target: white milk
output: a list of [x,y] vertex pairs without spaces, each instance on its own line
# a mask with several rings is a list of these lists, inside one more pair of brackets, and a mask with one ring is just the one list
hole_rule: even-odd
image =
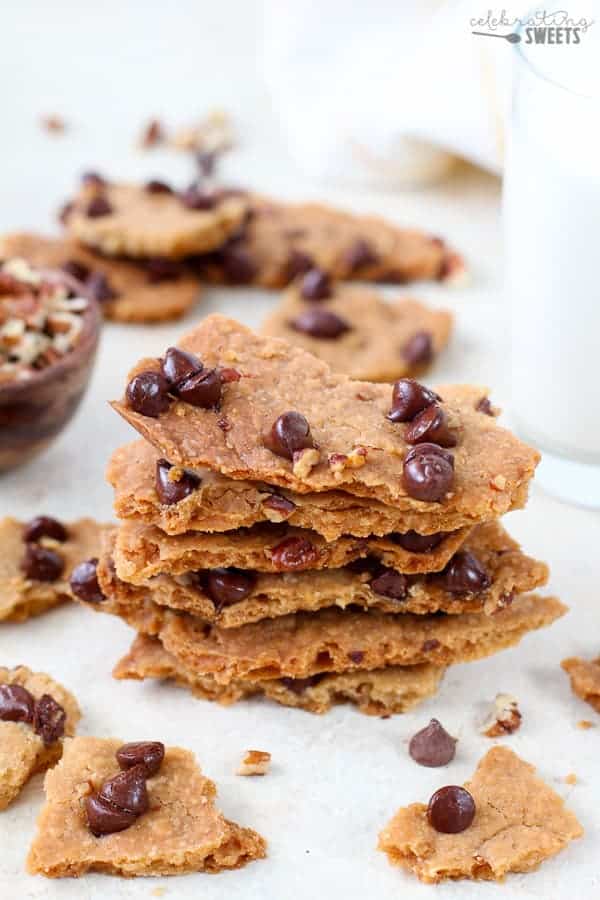
[[519,50],[531,61],[537,73],[522,59],[517,66],[514,109],[508,143],[504,195],[505,246],[507,265],[507,290],[512,306],[512,413],[518,432],[550,454],[589,464],[581,468],[586,480],[598,478],[596,488],[600,491],[600,72],[600,21],[581,37],[581,44],[528,47],[522,43]]

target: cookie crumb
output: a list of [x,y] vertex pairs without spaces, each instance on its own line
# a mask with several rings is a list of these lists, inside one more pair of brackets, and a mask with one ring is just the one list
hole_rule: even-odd
[[492,738],[514,733],[520,727],[522,720],[522,715],[518,707],[518,701],[511,695],[504,693],[498,693],[488,715],[482,724],[480,729],[481,733],[488,737]]
[[139,145],[144,149],[149,149],[158,145],[165,141],[165,131],[160,121],[156,118],[151,120],[143,127],[139,140]]
[[47,115],[41,117],[41,127],[47,132],[53,134],[63,134],[66,130],[66,121],[57,115]]
[[257,750],[248,750],[242,761],[241,765],[238,769],[236,774],[244,776],[264,775],[268,773],[271,757],[269,752]]
[[583,720],[579,720],[576,727],[582,730],[588,730],[594,727],[594,723],[588,720],[582,719]]
[[569,784],[570,785],[575,785],[578,781],[577,775],[574,773],[568,773],[564,778],[565,783]]

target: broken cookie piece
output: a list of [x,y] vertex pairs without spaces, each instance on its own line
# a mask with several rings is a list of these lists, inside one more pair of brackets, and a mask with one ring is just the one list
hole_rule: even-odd
[[[28,856],[28,868],[31,873],[54,878],[69,876],[76,877],[88,871],[98,871],[123,876],[172,875],[203,871],[213,872],[240,867],[250,861],[265,857],[266,843],[256,832],[227,821],[214,806],[215,785],[201,773],[191,752],[177,747],[167,748],[158,768],[144,769],[144,762],[128,767],[115,757],[125,749],[120,740],[80,737],[67,742],[62,761],[45,778],[46,803],[38,819],[38,831]],[[104,810],[100,824],[91,816],[99,836],[90,828],[88,811],[100,796]],[[104,828],[112,814],[112,826],[121,815],[122,830]],[[120,765],[124,767],[119,782],[114,777]]]
[[519,709],[517,700],[512,695],[504,693],[497,694],[493,704],[480,729],[481,733],[488,737],[493,738],[511,734],[520,728],[522,721],[522,715]]
[[11,669],[0,667],[0,810],[6,808],[17,796],[24,785],[33,774],[48,769],[62,756],[64,737],[73,735],[81,714],[78,705],[72,694],[46,674],[33,672],[23,665]]
[[600,657],[591,661],[587,661],[577,657],[571,657],[562,661],[561,666],[569,676],[572,690],[577,696],[591,705],[595,711],[600,713]]
[[269,752],[257,750],[248,750],[245,755],[239,768],[236,774],[246,776],[265,775],[269,770],[271,759],[271,755]]
[[[491,749],[480,762],[473,778],[464,788],[452,788],[469,794],[473,802],[473,815],[467,815],[467,804],[460,803],[461,822],[455,822],[456,803],[447,804],[434,819],[434,823],[448,826],[438,828],[432,825],[427,806],[418,802],[400,809],[380,835],[379,848],[387,854],[390,861],[415,873],[422,882],[434,883],[447,879],[464,878],[501,881],[508,872],[528,872],[584,833],[574,814],[565,809],[563,800],[535,774],[534,767],[506,748],[498,746]],[[458,830],[470,816],[471,822]]]

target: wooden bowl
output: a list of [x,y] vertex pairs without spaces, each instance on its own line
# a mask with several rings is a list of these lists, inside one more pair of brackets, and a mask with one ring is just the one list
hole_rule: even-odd
[[102,316],[98,303],[90,301],[82,316],[84,321],[81,334],[75,347],[56,362],[35,373],[25,381],[17,381],[0,384],[0,472],[9,470],[26,462],[43,451],[51,443],[67,424],[77,409],[87,388],[93,367],[102,323]]

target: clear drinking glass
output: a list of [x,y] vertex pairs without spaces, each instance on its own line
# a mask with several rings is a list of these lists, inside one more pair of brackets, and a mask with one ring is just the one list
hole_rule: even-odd
[[600,22],[581,35],[579,44],[527,44],[524,28],[514,49],[514,78],[512,111],[508,134],[504,189],[504,227],[508,292],[512,314],[512,414],[516,431],[544,453],[537,480],[550,493],[573,503],[600,508],[600,44],[592,29],[600,30]]

